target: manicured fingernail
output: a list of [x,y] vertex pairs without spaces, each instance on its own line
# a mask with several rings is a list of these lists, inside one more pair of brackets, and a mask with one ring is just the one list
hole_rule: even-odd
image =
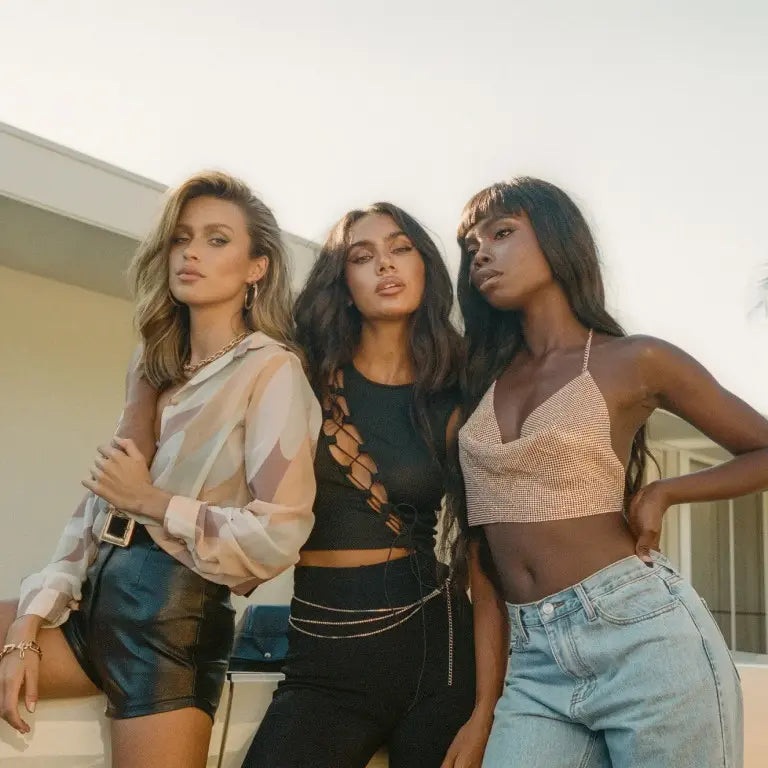
[[654,567],[654,564],[652,560],[646,560],[645,563],[647,567],[652,568]]
[[28,710],[30,713],[34,713],[36,708],[36,702],[34,701],[30,701],[27,706]]

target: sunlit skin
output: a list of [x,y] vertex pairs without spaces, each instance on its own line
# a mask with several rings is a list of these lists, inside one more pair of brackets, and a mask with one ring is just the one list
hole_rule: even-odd
[[364,216],[350,228],[349,238],[350,242],[345,269],[345,277],[352,301],[362,316],[364,324],[372,329],[379,322],[394,322],[401,326],[419,307],[423,298],[425,269],[422,258],[406,234],[401,231],[391,217],[379,214]]
[[169,288],[175,299],[190,308],[192,353],[189,361],[194,364],[198,356],[202,359],[213,353],[235,335],[246,331],[241,312],[247,286],[261,279],[269,266],[267,256],[251,258],[250,250],[251,246],[245,215],[238,205],[228,201],[206,196],[192,199],[184,206],[173,234],[169,256]]
[[474,255],[470,273],[473,284],[491,306],[497,309],[522,309],[535,294],[538,299],[549,294],[563,293],[553,281],[551,270],[540,249],[538,241],[527,216],[521,213],[519,217],[507,216],[482,222],[467,234],[468,251]]
[[[648,484],[631,501],[627,523],[619,512],[555,521],[531,523],[498,523],[485,526],[487,537],[508,602],[521,603],[537,600],[578,582],[599,569],[634,553],[648,563],[650,549],[658,549],[663,513],[673,504],[735,497],[764,488],[768,474],[768,422],[744,402],[722,388],[704,368],[683,351],[663,341],[645,336],[614,337],[595,333],[588,368],[607,404],[611,425],[613,451],[626,469],[634,436],[656,408],[665,408],[702,430],[738,458],[688,477],[666,479]],[[466,249],[471,256],[470,279],[475,289],[497,310],[522,312],[525,346],[498,378],[494,394],[494,410],[503,442],[515,441],[528,414],[581,372],[582,356],[588,332],[573,314],[563,289],[556,283],[527,215],[516,216],[502,215],[483,219],[465,235]]]
[[[383,214],[372,214],[364,217],[350,227],[345,276],[350,298],[362,317],[361,341],[353,361],[356,368],[369,379],[386,384],[405,384],[413,382],[415,377],[408,347],[409,320],[421,304],[425,282],[425,267],[421,255],[391,217]],[[411,550],[404,548],[356,550],[324,550],[302,551],[298,564],[331,567],[352,567],[374,564],[406,556]]]

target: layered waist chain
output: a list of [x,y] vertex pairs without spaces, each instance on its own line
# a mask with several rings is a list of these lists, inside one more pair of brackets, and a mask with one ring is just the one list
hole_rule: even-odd
[[333,640],[363,638],[378,635],[392,630],[408,621],[423,609],[425,605],[444,593],[447,601],[448,631],[448,686],[452,685],[453,671],[453,623],[450,578],[443,585],[435,588],[422,598],[406,605],[378,608],[355,609],[334,607],[306,600],[296,595],[292,598],[295,602],[308,607],[329,612],[340,617],[334,620],[300,618],[292,613],[289,617],[289,625],[300,633],[317,638]]

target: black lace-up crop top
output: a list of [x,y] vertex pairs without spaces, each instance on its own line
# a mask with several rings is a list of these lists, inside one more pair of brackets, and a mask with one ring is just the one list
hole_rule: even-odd
[[447,424],[458,401],[456,393],[444,393],[432,398],[428,412],[435,449],[433,453],[410,416],[414,385],[385,385],[368,380],[351,365],[347,365],[337,375],[331,398],[323,404],[323,422],[315,462],[317,492],[314,506],[315,524],[304,550],[365,549],[403,547],[424,551],[433,551],[437,516],[444,492],[443,465],[445,461]]

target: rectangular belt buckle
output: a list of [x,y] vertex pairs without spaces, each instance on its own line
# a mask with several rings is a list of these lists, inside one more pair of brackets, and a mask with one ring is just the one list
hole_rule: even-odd
[[117,546],[125,548],[129,545],[135,528],[135,520],[121,512],[112,506],[110,506],[104,526],[100,535],[101,541],[107,542]]

